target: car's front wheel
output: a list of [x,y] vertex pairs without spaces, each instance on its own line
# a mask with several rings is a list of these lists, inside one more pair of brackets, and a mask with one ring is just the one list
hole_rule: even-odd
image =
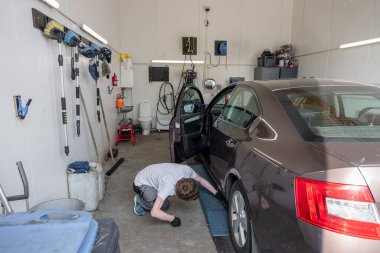
[[246,253],[250,252],[251,246],[251,222],[247,203],[244,198],[240,183],[239,182],[235,182],[232,187],[229,196],[229,225],[231,236],[232,242],[236,252],[241,253]]

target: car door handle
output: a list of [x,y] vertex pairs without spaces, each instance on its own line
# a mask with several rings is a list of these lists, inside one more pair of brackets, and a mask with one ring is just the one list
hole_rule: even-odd
[[273,189],[283,192],[285,192],[285,188],[282,186],[276,183],[273,183],[272,185]]
[[236,144],[236,142],[232,139],[230,139],[225,142],[227,147],[230,148],[235,148]]

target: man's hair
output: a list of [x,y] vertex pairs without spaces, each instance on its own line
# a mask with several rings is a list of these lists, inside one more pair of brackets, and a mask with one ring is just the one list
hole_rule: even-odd
[[176,184],[176,194],[178,198],[188,201],[189,200],[194,200],[198,198],[199,196],[199,191],[195,180],[191,178],[181,178]]

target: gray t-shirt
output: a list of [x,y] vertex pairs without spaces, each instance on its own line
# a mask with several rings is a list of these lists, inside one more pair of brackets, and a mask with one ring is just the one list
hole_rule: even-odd
[[154,164],[146,167],[137,174],[133,183],[138,186],[146,185],[155,188],[157,191],[157,195],[164,200],[168,197],[176,195],[175,188],[177,181],[183,178],[192,178],[194,179],[197,175],[193,169],[187,165],[183,165],[174,163],[163,163],[159,164]]

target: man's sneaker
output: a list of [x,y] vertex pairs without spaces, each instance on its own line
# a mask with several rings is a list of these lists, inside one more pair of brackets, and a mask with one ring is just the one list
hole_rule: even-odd
[[138,216],[143,216],[145,214],[145,210],[137,201],[138,196],[136,195],[134,198],[134,213]]

